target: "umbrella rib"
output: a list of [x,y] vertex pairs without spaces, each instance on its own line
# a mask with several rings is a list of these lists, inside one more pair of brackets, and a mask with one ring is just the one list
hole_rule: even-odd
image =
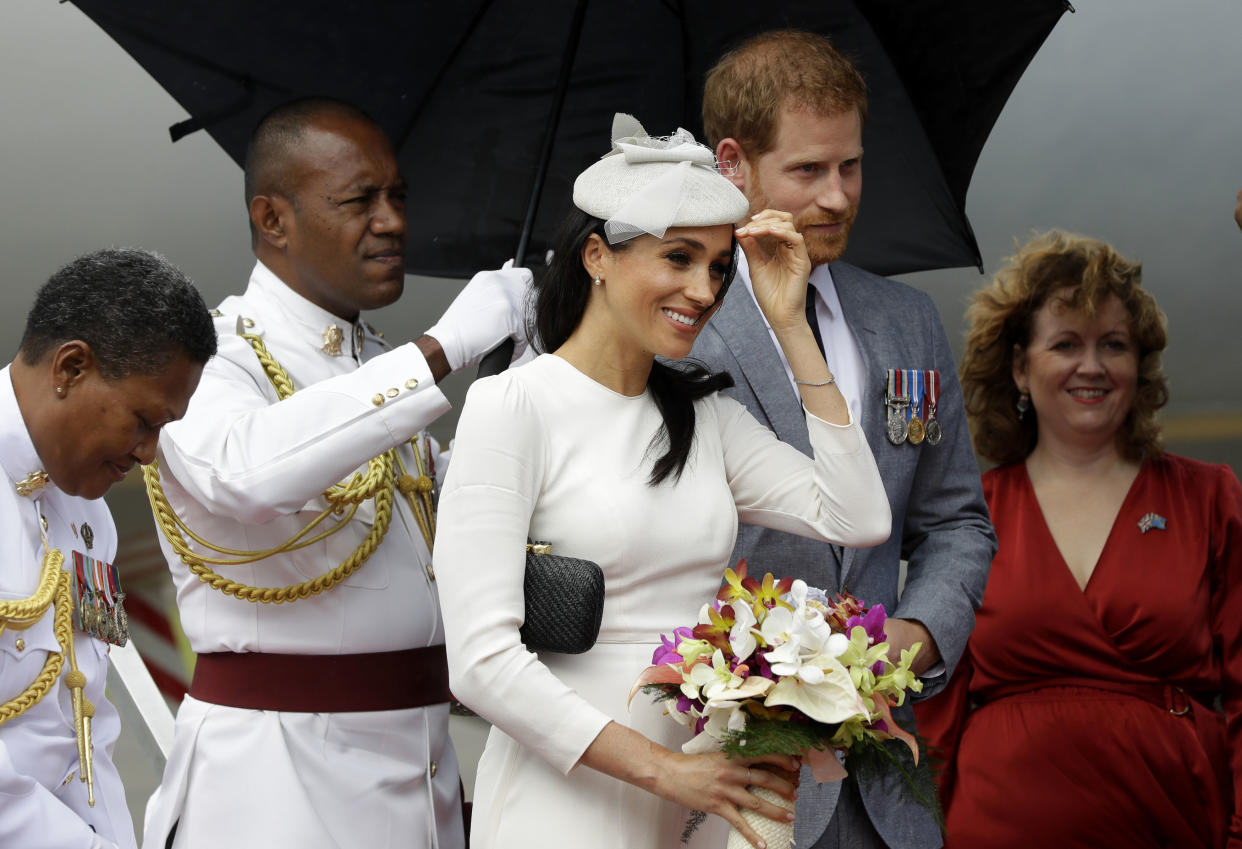
[[556,131],[559,124],[584,23],[587,0],[577,0],[570,28],[569,37],[559,74],[553,105],[546,127],[526,214],[514,257],[515,264],[522,265],[533,228],[554,144]]
[[425,92],[411,111],[408,121],[394,141],[395,147],[400,147],[413,128],[429,101],[433,92],[437,90],[443,77],[454,63],[467,42],[478,28],[485,14],[494,3],[489,0],[480,5],[446,59],[441,65],[431,84],[425,87]]
[[[250,75],[211,61],[198,54],[157,38],[136,25],[126,22],[104,10],[96,10],[95,15],[100,22],[107,21],[118,30],[128,33],[135,39],[178,58],[190,64],[234,80],[242,87],[243,93],[238,99],[199,115],[194,115],[169,127],[171,141],[175,142],[187,135],[244,111],[252,103],[256,82]],[[264,81],[264,85],[278,92],[291,93],[287,87]]]
[[[254,78],[250,75],[207,59],[200,54],[179,47],[146,32],[140,27],[122,20],[117,16],[98,10],[93,15],[102,21],[108,21],[113,26],[158,49],[204,69],[232,78],[240,84],[247,87],[253,87]],[[267,80],[258,80],[261,84],[280,92],[291,93],[291,89]]]

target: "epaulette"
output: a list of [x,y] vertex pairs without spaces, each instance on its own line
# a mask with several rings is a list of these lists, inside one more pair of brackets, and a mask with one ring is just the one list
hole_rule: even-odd
[[262,336],[262,330],[257,325],[254,319],[236,314],[227,314],[213,308],[210,312],[217,335],[234,334],[238,336],[251,335]]

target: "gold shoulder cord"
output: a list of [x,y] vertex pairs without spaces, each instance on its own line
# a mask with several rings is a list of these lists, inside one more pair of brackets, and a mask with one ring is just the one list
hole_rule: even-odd
[[[323,493],[330,507],[311,520],[306,527],[276,547],[260,551],[235,550],[210,543],[192,531],[176,514],[168,502],[161,485],[157,461],[144,467],[144,478],[157,525],[189,570],[212,588],[246,601],[276,604],[304,599],[334,587],[360,568],[383,540],[391,522],[394,489],[399,489],[409,502],[430,552],[434,531],[434,516],[431,505],[431,481],[423,472],[423,463],[415,440],[411,440],[419,475],[417,479],[407,474],[395,449],[391,449],[370,461],[365,475],[356,472],[348,481],[336,484]],[[229,566],[255,562],[277,554],[294,551],[315,544],[347,526],[362,502],[374,497],[376,515],[369,534],[348,558],[332,570],[312,580],[277,588],[253,587],[225,578],[207,564]],[[241,334],[254,349],[281,401],[294,393],[294,387],[288,372],[270,354],[259,336],[251,334]],[[206,549],[225,556],[214,557],[193,553],[185,539],[185,535]],[[307,538],[329,515],[342,516],[335,524]],[[402,471],[400,482],[395,481],[397,467]],[[421,504],[413,498],[416,493],[421,496]]]
[[93,783],[93,745],[91,737],[91,720],[95,712],[94,705],[84,697],[85,677],[78,669],[74,647],[72,608],[71,575],[63,569],[64,557],[60,550],[48,547],[44,538],[43,566],[38,587],[33,595],[23,600],[0,601],[0,634],[6,629],[25,630],[37,623],[55,602],[53,629],[62,652],[48,652],[43,670],[31,685],[16,697],[0,706],[0,725],[20,715],[40,701],[53,687],[63,668],[65,655],[69,658],[70,670],[65,676],[65,685],[71,689],[81,780],[87,784],[89,806],[94,806]]

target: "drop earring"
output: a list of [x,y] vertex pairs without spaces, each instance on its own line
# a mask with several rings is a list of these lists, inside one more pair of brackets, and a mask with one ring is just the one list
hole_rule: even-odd
[[600,276],[596,275],[593,282],[595,286],[601,286],[603,282]]
[[1030,394],[1025,390],[1020,390],[1016,406],[1019,420],[1023,419],[1026,413],[1030,408]]

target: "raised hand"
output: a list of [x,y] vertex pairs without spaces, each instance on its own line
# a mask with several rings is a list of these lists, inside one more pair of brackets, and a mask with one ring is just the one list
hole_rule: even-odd
[[805,324],[805,296],[811,265],[802,236],[796,229],[790,213],[768,209],[761,212],[735,231],[739,243],[747,258],[755,297],[770,325],[778,332]]
[[791,213],[765,209],[735,231],[739,243],[746,254],[755,298],[785,355],[805,408],[815,416],[834,424],[849,424],[850,418],[846,403],[816,342],[806,316],[806,295],[811,266],[802,235],[795,228]]

